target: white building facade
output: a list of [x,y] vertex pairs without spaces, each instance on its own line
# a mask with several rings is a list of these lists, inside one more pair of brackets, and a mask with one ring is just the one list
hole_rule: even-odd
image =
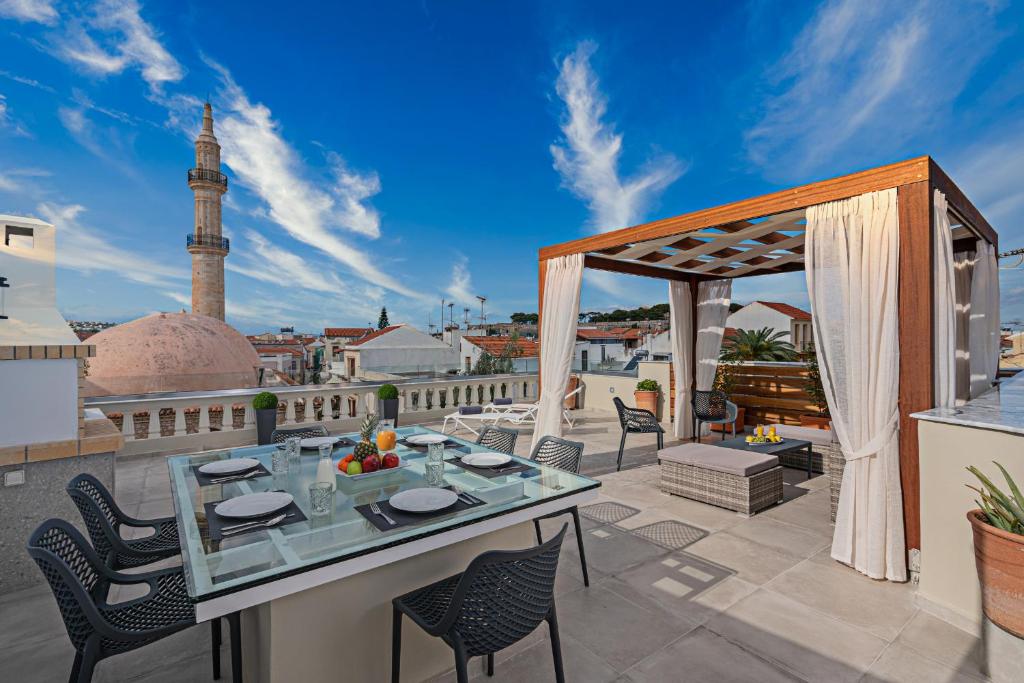
[[785,334],[784,340],[790,342],[797,351],[806,351],[813,342],[811,313],[788,304],[776,302],[755,301],[732,313],[725,322],[727,327],[748,330],[759,330],[766,327]]

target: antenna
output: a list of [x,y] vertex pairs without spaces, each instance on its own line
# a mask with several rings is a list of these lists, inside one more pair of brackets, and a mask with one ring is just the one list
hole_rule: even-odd
[[481,310],[480,315],[480,319],[481,325],[486,325],[486,319],[484,305],[487,299],[487,298],[483,296],[477,295],[476,297],[480,302]]
[[464,320],[467,331],[470,323],[470,308],[465,306],[463,310],[464,314]]
[[454,302],[450,302],[447,304],[449,311],[449,323],[452,328],[454,328],[454,323],[453,312]]

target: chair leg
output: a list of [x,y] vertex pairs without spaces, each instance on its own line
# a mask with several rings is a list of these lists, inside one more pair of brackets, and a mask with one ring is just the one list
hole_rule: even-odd
[[543,543],[541,531],[538,518],[533,520],[534,523],[537,541],[538,546]]
[[491,653],[487,655],[487,668],[486,672],[488,676],[494,676],[494,655],[495,654]]
[[81,668],[82,660],[82,654],[76,650],[76,653],[72,668],[69,677],[69,683],[76,683],[78,679],[79,672]]
[[77,668],[77,677],[74,679],[75,683],[91,683],[95,666],[98,660],[97,656],[99,647],[98,639],[90,639],[81,655],[81,661],[76,656]]
[[624,429],[620,440],[620,444],[618,452],[616,472],[621,470],[621,462],[622,462],[624,446],[627,434],[627,431]]
[[548,617],[548,621],[552,650],[555,672],[556,683],[563,683],[565,682],[559,634],[554,604],[553,603]]
[[574,525],[578,546],[582,568],[582,572],[585,586],[589,588],[589,581],[588,568],[585,554],[582,531],[577,507],[573,506],[570,511],[573,518]]
[[721,432],[721,438],[720,440],[724,441],[725,439],[726,434],[725,425],[723,424],[720,426],[722,427]]
[[659,431],[658,433],[657,431],[657,446],[658,450],[662,450],[664,447],[663,437],[663,433]]
[[464,646],[460,640],[456,638],[453,642],[453,649],[455,658],[457,683],[468,683],[468,658],[466,654]]
[[400,675],[401,644],[402,622],[402,612],[393,606],[392,650],[392,666],[391,679],[392,683],[399,683]]
[[210,620],[212,645],[213,673],[213,679],[218,681],[221,677],[221,653],[222,635],[220,617]]
[[242,674],[242,652],[241,643],[240,612],[235,612],[227,616],[229,627],[232,674],[232,679],[233,683],[242,683],[243,679]]

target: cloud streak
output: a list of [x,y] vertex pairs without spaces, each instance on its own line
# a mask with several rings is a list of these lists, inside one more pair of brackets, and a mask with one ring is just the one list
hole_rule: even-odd
[[597,233],[637,224],[663,190],[681,176],[685,170],[684,164],[669,154],[649,160],[639,172],[623,180],[619,168],[623,142],[622,134],[616,132],[614,124],[606,123],[607,101],[600,89],[599,81],[589,62],[598,46],[590,41],[582,41],[570,55],[563,57],[556,85],[556,91],[566,108],[560,125],[564,138],[550,146],[555,168],[561,176],[563,185],[586,203],[590,211],[590,225]]
[[54,6],[56,0],[0,0],[0,17],[9,18],[24,22],[40,23],[47,25],[55,25],[60,17]]

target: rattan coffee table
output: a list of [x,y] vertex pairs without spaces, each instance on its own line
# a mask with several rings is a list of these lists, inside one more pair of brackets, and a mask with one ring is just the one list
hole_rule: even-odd
[[745,441],[746,435],[708,444],[714,446],[774,455],[786,452],[799,451],[806,448],[807,456],[807,479],[812,478],[812,442],[804,440],[786,438],[780,443],[757,445],[751,445]]

